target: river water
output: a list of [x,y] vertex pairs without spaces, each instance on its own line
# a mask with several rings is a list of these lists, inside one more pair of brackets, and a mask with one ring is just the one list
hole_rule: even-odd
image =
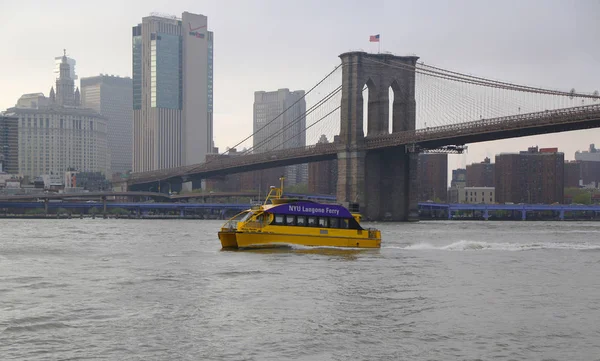
[[442,221],[411,224],[375,224],[384,232],[381,250],[358,250],[294,248],[250,251],[221,251],[216,232],[222,221],[72,219],[68,220],[0,220],[0,360],[482,360],[600,360],[600,223],[542,222],[476,222]]

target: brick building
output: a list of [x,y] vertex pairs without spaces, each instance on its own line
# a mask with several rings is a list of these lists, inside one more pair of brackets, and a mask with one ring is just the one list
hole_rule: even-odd
[[496,202],[501,203],[511,202],[516,203],[537,203],[550,204],[563,201],[564,189],[564,154],[553,148],[538,149],[537,147],[532,147],[525,151],[515,154],[501,154],[496,156],[495,169],[495,180]]
[[[285,174],[285,167],[277,167],[268,169],[232,174],[221,176],[214,176],[203,181],[203,188],[209,191],[230,192],[253,191],[260,191],[261,195],[266,195],[271,185],[278,186],[280,183],[279,178]],[[228,154],[218,155],[220,154],[210,154],[206,156],[207,162],[238,156],[242,154],[234,148],[229,150]]]
[[[337,187],[337,160],[330,160],[328,161],[314,162],[308,164],[308,192],[311,194],[328,194],[335,195]],[[322,144],[327,144],[329,143],[325,135],[322,134],[316,146],[318,147]]]
[[418,201],[437,200],[445,203],[447,199],[447,193],[448,175],[447,171],[448,163],[448,154],[423,153],[425,154],[419,154],[418,177],[419,188],[418,197]]
[[576,161],[564,162],[564,187],[566,188],[579,187],[581,178],[581,162]]
[[466,166],[466,187],[495,187],[495,165],[491,163],[490,158],[486,157],[483,162],[479,163],[475,163]]

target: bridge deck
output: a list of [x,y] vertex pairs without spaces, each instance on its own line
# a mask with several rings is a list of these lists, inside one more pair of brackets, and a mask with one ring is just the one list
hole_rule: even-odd
[[[410,145],[414,144],[426,148],[434,149],[446,145],[456,145],[516,137],[596,127],[600,127],[600,105],[586,106],[531,113],[467,122],[451,125],[365,137],[364,149],[370,150]],[[127,181],[128,186],[178,179],[182,181],[189,177],[205,178],[220,174],[228,174],[324,160],[335,159],[338,153],[346,149],[344,145],[337,143],[327,143],[295,148],[234,157],[225,157],[200,164],[162,170],[132,174]]]

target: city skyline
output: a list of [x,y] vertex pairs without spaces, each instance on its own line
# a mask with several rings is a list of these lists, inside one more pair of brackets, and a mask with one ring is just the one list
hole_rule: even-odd
[[[593,91],[600,87],[600,78],[594,70],[600,58],[600,51],[590,45],[599,26],[592,20],[600,5],[589,3],[567,4],[559,2],[541,2],[490,4],[467,2],[450,6],[442,2],[437,3],[401,5],[384,2],[374,6],[356,2],[333,2],[317,7],[317,1],[299,5],[262,2],[260,6],[239,2],[234,6],[213,2],[199,4],[189,1],[167,4],[152,1],[128,4],[115,3],[116,12],[108,1],[94,18],[78,17],[89,12],[89,7],[75,2],[61,10],[74,19],[67,27],[50,23],[50,19],[34,16],[33,31],[45,33],[44,40],[25,40],[20,32],[7,41],[17,50],[2,70],[1,79],[12,86],[0,88],[0,111],[12,107],[21,94],[46,90],[48,71],[52,66],[51,57],[64,48],[70,49],[68,55],[78,60],[78,76],[89,76],[105,73],[131,77],[130,27],[152,11],[179,14],[183,11],[201,13],[211,18],[211,28],[219,34],[215,68],[215,90],[214,141],[221,151],[237,142],[252,132],[252,103],[254,90],[283,88],[307,89],[339,63],[338,54],[351,49],[377,52],[376,45],[368,42],[368,35],[380,33],[382,50],[400,54],[415,53],[426,63],[497,79],[566,90]],[[460,167],[507,150],[518,150],[533,145],[544,147],[558,145],[565,153],[566,159],[571,160],[575,152],[600,139],[600,129],[512,139],[470,145],[467,155],[449,157],[449,169]],[[22,14],[31,6],[25,3],[0,5],[0,13]],[[247,28],[256,36],[266,35],[266,41],[259,44],[247,40]],[[39,4],[39,13],[58,11],[55,5]],[[3,18],[5,26],[15,26],[21,17]],[[287,25],[286,34],[273,34],[271,28]],[[34,58],[24,44],[48,56]],[[108,27],[101,19],[110,14],[112,19]],[[563,22],[547,21],[560,13]],[[83,34],[71,31],[75,27],[86,28]],[[511,17],[514,24],[506,28],[506,17]],[[473,28],[484,28],[481,34],[473,34]],[[475,16],[494,12],[497,17]],[[311,27],[305,27],[306,18],[311,18]]]

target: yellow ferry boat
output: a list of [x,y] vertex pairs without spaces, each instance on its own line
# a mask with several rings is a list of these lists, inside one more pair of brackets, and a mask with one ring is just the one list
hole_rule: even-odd
[[381,243],[381,232],[376,229],[365,229],[360,226],[361,216],[340,205],[328,204],[322,204],[306,200],[283,198],[283,178],[281,178],[281,187],[277,188],[272,186],[264,204],[254,206],[230,219],[223,226],[217,234],[224,249],[263,247],[286,245],[320,246],[365,248],[379,248]]

